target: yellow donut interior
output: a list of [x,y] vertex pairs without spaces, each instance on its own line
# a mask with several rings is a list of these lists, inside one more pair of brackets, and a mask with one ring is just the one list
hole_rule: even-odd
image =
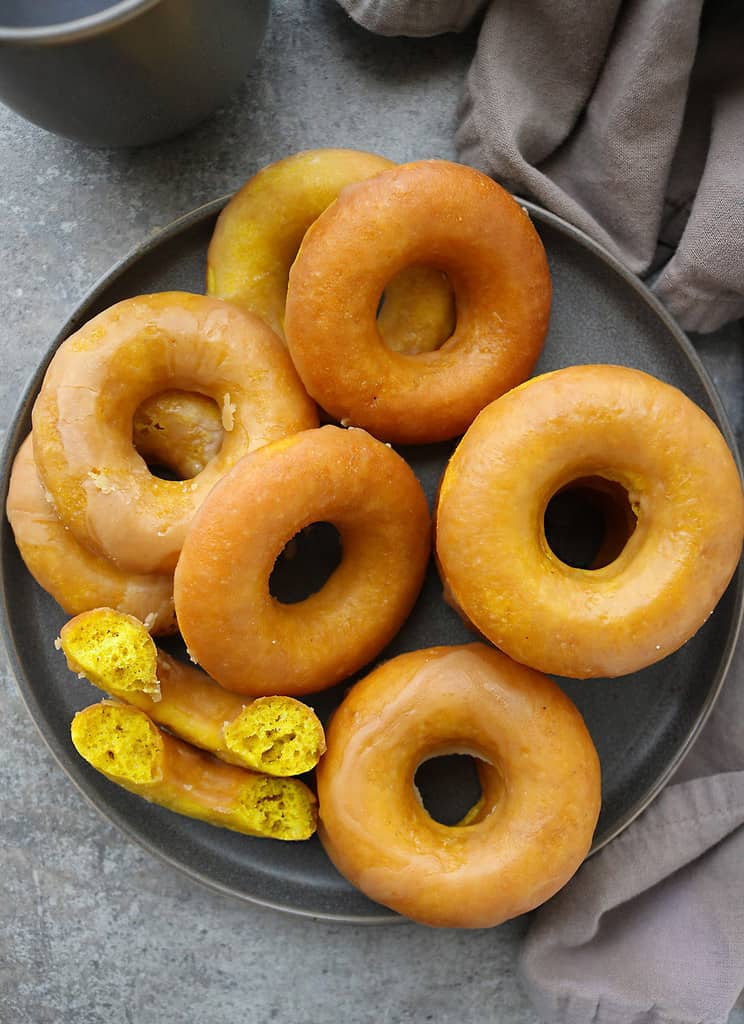
[[315,832],[316,822],[315,806],[308,798],[307,790],[297,780],[255,775],[249,779],[239,797],[233,812],[237,821],[248,831],[261,835],[284,840],[299,840],[307,838]]
[[134,785],[142,785],[156,782],[161,776],[162,740],[157,728],[144,713],[123,705],[118,705],[106,702],[87,709],[85,713],[76,714],[71,726],[71,736],[78,753],[95,768],[105,774]]
[[140,692],[158,696],[160,689],[157,673],[157,651],[154,643],[143,623],[133,617],[111,609],[103,608],[81,613],[62,628],[58,644],[64,652],[69,668],[105,691]]
[[75,715],[71,727],[72,741],[80,755],[97,770],[122,787],[172,811],[245,834],[294,841],[309,838],[316,829],[316,798],[306,785],[296,779],[274,778],[225,763],[158,728],[143,710],[129,705],[105,702],[87,708]]
[[325,740],[322,726],[312,711],[302,702],[283,696],[260,697],[251,703],[232,721],[225,725],[223,734],[227,749],[260,770],[283,776],[302,774],[314,767],[325,748]]

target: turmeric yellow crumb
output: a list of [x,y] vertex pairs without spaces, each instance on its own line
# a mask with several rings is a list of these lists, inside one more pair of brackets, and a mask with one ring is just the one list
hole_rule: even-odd
[[162,741],[158,730],[145,713],[128,706],[102,702],[76,714],[71,725],[71,738],[79,754],[96,769],[107,775],[134,785],[148,784],[158,780],[161,773]]
[[69,621],[62,629],[57,642],[64,652],[69,668],[107,692],[139,692],[148,694],[156,699],[160,692],[157,670],[157,653],[155,645],[144,624],[132,616],[107,608],[100,608],[81,613]]
[[298,779],[274,778],[225,763],[158,728],[143,710],[124,703],[103,702],[76,713],[71,725],[71,738],[80,755],[98,771],[122,787],[174,812],[248,835],[292,841],[308,839],[317,827],[317,799],[309,788]]
[[238,801],[236,816],[245,829],[267,837],[292,841],[308,839],[315,832],[317,819],[315,801],[309,790],[296,780],[274,778],[266,776],[255,776],[246,786]]
[[223,733],[227,750],[240,757],[243,763],[274,775],[288,776],[301,774],[313,768],[325,750],[325,738],[322,726],[312,709],[298,700],[282,696],[257,698],[234,719],[225,725]]

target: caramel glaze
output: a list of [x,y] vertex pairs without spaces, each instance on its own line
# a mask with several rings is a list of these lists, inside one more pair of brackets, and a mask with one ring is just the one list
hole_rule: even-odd
[[[101,313],[63,343],[50,364],[33,411],[35,459],[44,484],[53,499],[59,515],[79,541],[132,573],[173,571],[190,519],[211,488],[242,455],[264,444],[317,424],[316,409],[306,394],[279,339],[260,319],[216,298],[173,292],[127,299]],[[153,476],[132,443],[132,424],[137,409],[146,398],[168,389],[197,391],[213,399],[220,410],[225,410],[225,436],[218,453],[193,480],[172,481]]]
[[[317,769],[320,816],[319,835],[330,858],[342,874],[369,897],[423,924],[445,927],[489,927],[530,910],[547,900],[569,880],[588,853],[601,804],[599,761],[587,729],[574,705],[551,680],[480,643],[459,647],[441,647],[404,654],[382,665],[354,686],[333,717],[327,732],[328,748]],[[483,797],[461,825],[450,827],[434,821],[423,807],[412,780],[420,762],[451,751],[468,752],[479,759]]]
[[[300,152],[263,168],[238,191],[219,216],[208,250],[207,293],[223,297],[264,319],[280,337],[284,337],[284,315],[289,273],[307,229],[347,186],[395,167],[393,162],[375,154],[345,149],[320,149]],[[410,353],[433,350],[449,337],[454,327],[454,305],[452,291],[444,275],[432,267],[418,266],[404,268],[393,280],[384,282],[385,299],[378,322],[383,339],[390,348]]]
[[[295,696],[328,688],[368,662],[392,639],[411,609],[422,584],[430,550],[430,520],[426,498],[410,467],[395,452],[363,431],[326,426],[268,445],[241,460],[210,494],[193,520],[177,567],[174,593],[179,627],[192,657],[225,688],[256,696],[281,693]],[[343,560],[320,590],[297,604],[283,604],[270,595],[269,582],[274,563],[292,537],[308,525],[323,521],[333,523],[341,535]]]
[[[436,513],[436,549],[442,577],[453,602],[484,636],[512,657],[541,671],[579,678],[623,675],[652,664],[679,648],[709,617],[737,567],[744,534],[744,499],[736,466],[721,434],[707,415],[680,391],[640,371],[624,367],[585,365],[563,369],[532,379],[487,407],[467,432],[448,465],[441,484]],[[597,569],[574,568],[561,561],[547,545],[543,515],[551,497],[569,482],[590,477],[615,482],[626,490],[636,526],[617,558]]]
[[134,574],[118,568],[114,563],[92,552],[78,542],[57,516],[54,506],[46,497],[34,463],[32,439],[29,435],[19,450],[12,468],[7,501],[7,514],[21,556],[34,579],[71,615],[102,606],[111,607],[140,619],[154,634],[171,633],[176,630],[172,575]]
[[[547,330],[551,297],[551,281],[544,249],[526,211],[496,183],[475,169],[444,161],[425,161],[403,165],[347,188],[307,231],[290,273],[285,316],[285,335],[295,365],[310,394],[339,421],[363,427],[380,439],[397,443],[424,443],[448,439],[464,431],[485,405],[526,378],[537,360]],[[411,355],[392,351],[383,343],[376,320],[378,300],[387,280],[411,263],[426,263],[445,271],[454,290],[457,314],[454,334],[435,351]]]

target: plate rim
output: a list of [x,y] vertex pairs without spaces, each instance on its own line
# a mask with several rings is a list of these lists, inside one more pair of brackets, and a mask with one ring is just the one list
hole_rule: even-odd
[[[11,629],[6,588],[7,567],[0,547],[0,631],[22,701],[47,750],[77,790],[101,816],[139,846],[165,864],[216,893],[246,903],[302,917],[339,923],[372,925],[410,923],[403,917],[383,907],[378,915],[312,911],[240,892],[181,862],[137,832],[127,819],[101,800],[82,774],[75,774],[69,753],[42,729],[43,710],[30,684]],[[12,460],[22,440],[20,426],[59,345],[88,318],[87,310],[129,269],[164,243],[220,212],[235,193],[230,192],[198,206],[135,245],[97,279],[59,329],[24,388],[12,412],[0,454],[0,485],[4,513]],[[738,444],[721,399],[706,368],[691,341],[648,287],[601,244],[556,214],[518,195],[513,196],[535,221],[547,225],[582,246],[622,278],[663,323],[691,364],[718,419],[717,424],[734,458],[740,480],[744,480]],[[741,561],[737,570],[732,621],[717,669],[698,715],[668,765],[600,843],[593,845],[587,859],[608,845],[650,806],[684,759],[705,726],[728,675],[736,644],[744,622],[744,574]]]

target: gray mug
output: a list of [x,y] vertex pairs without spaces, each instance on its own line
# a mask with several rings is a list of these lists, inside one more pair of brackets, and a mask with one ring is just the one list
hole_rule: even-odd
[[36,0],[3,4],[0,0],[0,100],[29,120],[49,130],[94,146],[121,146],[142,145],[176,135],[203,120],[228,98],[250,68],[266,29],[270,0],[129,0],[68,3],[68,10],[95,11],[69,21],[47,25],[21,24],[11,13],[30,9]]

